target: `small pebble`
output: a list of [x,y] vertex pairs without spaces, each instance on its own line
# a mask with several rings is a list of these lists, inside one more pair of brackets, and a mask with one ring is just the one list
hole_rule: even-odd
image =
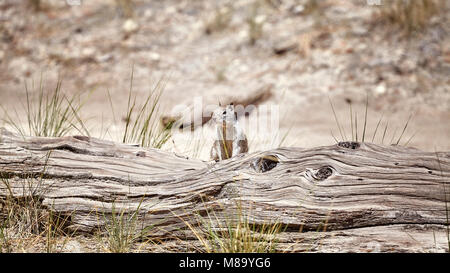
[[129,19],[125,21],[123,25],[123,30],[127,33],[131,33],[136,32],[139,28],[139,27],[138,23],[131,19]]

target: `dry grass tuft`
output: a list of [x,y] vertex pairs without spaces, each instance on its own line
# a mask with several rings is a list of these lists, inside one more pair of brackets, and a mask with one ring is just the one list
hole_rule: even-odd
[[[378,131],[381,130],[381,131],[378,137],[379,144],[384,145],[396,145],[407,146],[416,134],[414,133],[402,144],[401,142],[404,138],[407,130],[415,113],[411,113],[403,126],[395,127],[393,132],[391,135],[389,140],[385,144],[385,139],[390,134],[391,128],[388,119],[383,123],[384,114],[380,116],[376,125],[372,136],[368,135],[367,131],[368,131],[369,114],[368,110],[369,106],[369,96],[367,93],[366,96],[363,124],[362,128],[358,128],[358,120],[361,123],[358,118],[358,112],[352,108],[352,100],[347,100],[349,107],[349,117],[351,133],[348,138],[344,125],[340,121],[330,97],[329,101],[334,118],[340,135],[336,137],[331,129],[331,134],[336,143],[348,141],[357,142],[368,142],[375,143]],[[402,130],[397,134],[399,128]]]
[[[57,252],[62,250],[66,242],[73,234],[66,233],[66,228],[67,224],[70,220],[70,216],[55,214],[50,207],[43,205],[42,201],[39,197],[46,188],[42,182],[44,170],[41,175],[24,174],[22,177],[10,177],[4,173],[0,177],[0,185],[9,193],[5,199],[0,199],[0,252],[22,252],[36,251],[36,246],[39,242],[44,241],[43,248],[47,253]],[[21,184],[21,189],[13,188]],[[18,180],[12,185],[12,179]],[[61,238],[63,239],[61,244]]]
[[263,27],[266,19],[265,15],[261,14],[260,11],[261,6],[261,2],[257,1],[255,1],[250,7],[250,11],[249,13],[246,21],[248,26],[248,34],[250,46],[255,44],[257,40],[261,39],[263,35]]
[[104,244],[106,251],[114,253],[124,253],[131,252],[133,246],[137,239],[137,218],[139,211],[139,206],[135,211],[130,214],[125,209],[117,210],[115,203],[112,204],[111,216],[107,220],[105,215],[102,215],[107,223],[105,227],[105,232],[100,235],[99,241]]
[[[18,133],[23,136],[61,137],[73,131],[78,131],[80,134],[90,136],[79,114],[83,105],[79,95],[75,95],[68,97],[62,92],[61,87],[62,83],[59,80],[52,92],[46,92],[41,78],[39,85],[36,90],[30,92],[27,85],[25,85],[26,95],[26,105],[23,107],[26,114],[26,121],[23,121],[20,115],[15,108],[13,117],[2,105],[5,114],[4,122],[12,128]],[[24,127],[22,121],[26,124]],[[35,89],[33,84],[33,89]]]
[[200,243],[203,248],[198,251],[210,253],[268,253],[276,251],[277,240],[277,236],[282,230],[282,224],[276,221],[272,223],[252,224],[248,221],[251,217],[251,211],[246,214],[238,203],[236,211],[233,215],[225,215],[223,218],[218,216],[215,211],[211,211],[207,210],[207,217],[202,217],[198,216],[198,225],[193,224],[183,219],[182,219]]
[[38,10],[39,12],[42,8],[42,5],[40,4],[42,4],[40,0],[29,0],[27,1],[30,8],[37,12]]
[[137,143],[143,147],[161,148],[171,137],[170,129],[172,122],[163,128],[160,123],[161,117],[159,112],[160,100],[163,93],[166,82],[166,78],[161,78],[147,95],[142,105],[137,105],[137,96],[133,94],[133,76],[134,72],[132,70],[125,122],[125,127],[122,140],[123,143]]
[[211,18],[207,19],[206,23],[205,24],[205,33],[209,35],[215,32],[219,32],[225,30],[229,25],[231,21],[233,14],[234,11],[232,5],[225,5],[225,6],[218,8],[216,8],[215,13]]
[[120,15],[125,18],[131,18],[134,16],[135,4],[133,0],[115,0],[116,7]]
[[384,0],[382,5],[380,7],[380,17],[386,19],[392,23],[399,25],[409,35],[415,31],[421,30],[429,24],[432,18],[446,8],[446,0]]

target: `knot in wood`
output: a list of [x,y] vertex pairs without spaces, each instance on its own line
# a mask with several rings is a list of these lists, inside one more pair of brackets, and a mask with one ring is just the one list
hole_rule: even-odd
[[324,166],[319,169],[315,175],[314,175],[317,180],[324,180],[331,176],[333,172],[332,168],[328,166]]
[[360,143],[356,142],[340,142],[339,141],[338,146],[341,147],[349,149],[353,149],[354,150],[360,148]]
[[271,170],[276,167],[279,162],[279,158],[277,156],[271,155],[265,155],[252,162],[252,166],[257,172],[261,172],[263,173]]
[[138,151],[137,153],[136,151],[136,156],[141,157],[145,157],[146,155],[145,151]]

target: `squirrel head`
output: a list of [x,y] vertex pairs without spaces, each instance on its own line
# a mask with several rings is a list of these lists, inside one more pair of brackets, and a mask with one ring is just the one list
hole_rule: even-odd
[[224,108],[220,108],[214,111],[212,117],[213,121],[217,123],[221,123],[225,121],[226,123],[233,122],[237,120],[237,115],[234,109],[234,105],[233,104],[229,104],[231,105],[228,105]]

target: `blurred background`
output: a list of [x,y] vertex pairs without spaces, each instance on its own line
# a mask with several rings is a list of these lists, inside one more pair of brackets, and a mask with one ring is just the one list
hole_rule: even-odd
[[[237,0],[233,1],[205,0],[106,0],[76,1],[54,0],[0,0],[0,102],[2,106],[0,126],[10,126],[5,116],[9,113],[20,118],[26,115],[27,94],[38,92],[41,80],[45,90],[52,90],[61,79],[61,91],[68,95],[79,94],[84,105],[79,114],[91,136],[120,141],[127,122],[127,104],[133,71],[132,89],[140,103],[163,77],[164,90],[159,101],[159,116],[169,115],[176,104],[192,104],[194,97],[200,96],[206,104],[253,99],[258,104],[273,104],[279,106],[280,129],[276,141],[255,136],[256,132],[247,131],[251,151],[287,146],[309,147],[334,144],[336,140],[353,138],[356,118],[360,140],[365,119],[366,101],[368,97],[366,141],[372,141],[374,131],[379,131],[372,142],[385,144],[398,143],[429,151],[450,149],[450,38],[449,3],[445,0],[352,0]],[[207,160],[210,146],[208,140],[193,143],[181,134],[171,138],[162,148]],[[262,89],[268,92],[263,98],[256,97]],[[413,117],[405,128],[411,113]],[[207,131],[213,126],[205,125]]]

